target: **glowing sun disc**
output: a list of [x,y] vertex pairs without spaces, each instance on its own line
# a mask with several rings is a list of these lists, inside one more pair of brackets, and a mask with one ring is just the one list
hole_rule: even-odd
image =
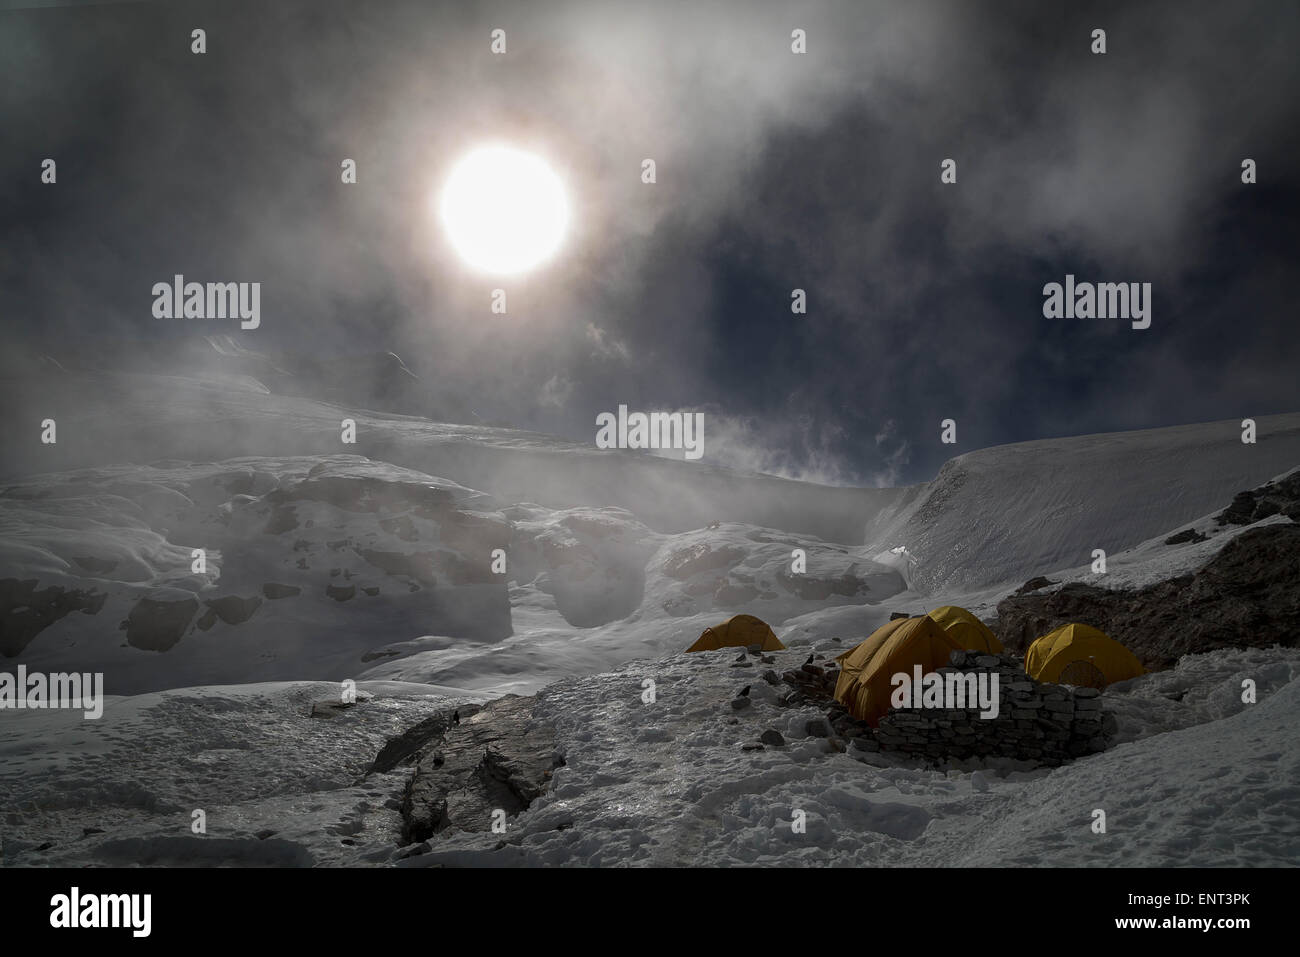
[[486,146],[471,151],[454,166],[442,190],[439,215],[452,246],[469,267],[487,273],[510,274],[528,271],[550,258],[561,245],[568,222],[568,207],[563,186],[554,171],[538,155],[503,146]]

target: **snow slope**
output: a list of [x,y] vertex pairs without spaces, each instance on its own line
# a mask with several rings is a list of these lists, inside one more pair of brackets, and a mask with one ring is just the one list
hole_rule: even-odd
[[[510,544],[505,517],[486,508],[487,497],[449,482],[353,456],[241,459],[210,465],[119,466],[39,477],[0,494],[1,650],[32,669],[104,672],[113,694],[189,685],[304,677],[347,678],[381,636],[439,633],[467,642],[495,640],[511,633],[507,585],[489,570],[492,549]],[[67,593],[86,596],[85,607],[64,614]],[[202,570],[196,570],[195,549],[203,549]]]
[[[100,723],[57,712],[24,712],[0,724],[0,788],[7,793],[2,846],[5,864],[154,864],[488,866],[520,865],[1199,866],[1295,865],[1300,859],[1300,742],[1293,732],[1300,710],[1300,650],[1274,648],[1191,655],[1171,671],[1134,680],[1106,692],[1126,737],[1114,749],[1054,770],[1031,770],[1005,760],[930,768],[886,755],[836,751],[803,727],[819,710],[778,708],[771,689],[725,651],[634,662],[607,674],[565,679],[541,693],[537,716],[555,723],[565,762],[545,795],[509,823],[507,834],[443,832],[421,856],[404,856],[397,807],[410,769],[360,778],[385,739],[456,699],[412,685],[372,683],[359,688],[374,697],[330,720],[308,718],[310,701],[337,695],[337,686],[292,684],[190,689],[113,701]],[[767,728],[779,731],[787,743],[745,752]],[[777,669],[802,662],[807,645],[777,655]],[[1244,676],[1258,682],[1258,704],[1239,700]],[[748,683],[753,705],[736,713],[729,700]],[[194,809],[207,812],[207,836],[189,831]],[[1104,836],[1090,830],[1096,807],[1108,813]],[[657,683],[654,704],[641,700],[646,677]],[[807,816],[804,834],[790,828],[795,809]],[[843,646],[821,640],[826,653]]]
[[[507,848],[497,849],[491,835],[455,836],[410,865],[541,864],[959,866],[1211,866],[1295,864],[1300,858],[1300,743],[1289,730],[1300,714],[1300,651],[1275,649],[1248,653],[1228,651],[1186,659],[1171,676],[1149,676],[1116,689],[1124,703],[1113,704],[1131,739],[1112,750],[1053,771],[1021,769],[1015,762],[956,762],[936,771],[881,754],[833,753],[824,739],[808,737],[803,725],[820,711],[778,709],[769,688],[750,671],[734,669],[726,651],[637,663],[612,674],[563,682],[543,692],[541,713],[559,725],[567,765],[555,772],[554,790],[520,817]],[[1127,718],[1176,682],[1197,686],[1199,694],[1182,705],[1178,730],[1137,729]],[[780,731],[788,745],[744,752],[766,728]],[[1260,704],[1247,707],[1238,700],[1243,675],[1259,681]],[[729,707],[730,698],[746,683],[755,704],[739,713]],[[1091,833],[1093,808],[1108,811],[1108,834]],[[656,681],[657,702],[643,705],[640,685],[647,676]],[[803,661],[802,648],[778,655],[777,670]],[[796,809],[806,812],[807,833],[796,834],[789,824]]]
[[[804,728],[817,709],[779,709],[770,688],[726,653],[681,655],[703,628],[740,611],[764,617],[788,645],[776,668],[849,647],[898,612],[958,602],[988,617],[1000,598],[1032,575],[1089,579],[1092,548],[1108,550],[1110,586],[1150,583],[1198,566],[1244,528],[1210,528],[1208,519],[1241,492],[1300,464],[1300,415],[1260,418],[1258,445],[1242,446],[1236,422],[1028,443],[958,456],[932,482],[908,490],[838,490],[563,442],[550,437],[370,412],[272,393],[254,374],[256,362],[191,378],[127,372],[90,376],[47,365],[43,392],[21,377],[0,381],[18,412],[3,419],[6,487],[0,490],[0,635],[5,669],[104,671],[109,698],[102,721],[84,721],[79,711],[0,712],[0,850],[6,864],[551,864],[1166,865],[1295,864],[1298,860],[1300,651],[1227,649],[1184,658],[1176,668],[1107,690],[1121,730],[1117,748],[1050,772],[1004,763],[927,768],[887,756],[837,752]],[[499,835],[447,834],[416,857],[397,847],[406,768],[362,778],[383,744],[442,707],[511,693],[540,693],[538,716],[555,723],[566,760],[546,794]],[[311,716],[313,702],[336,701],[342,678],[359,680],[364,701],[329,718]],[[1189,523],[1211,534],[1208,541],[1168,547],[1163,538]],[[57,416],[59,444],[42,446],[29,423]],[[745,751],[766,728],[781,732],[786,745]],[[340,444],[339,421],[356,418],[358,445]],[[729,701],[748,684],[753,706],[736,713]],[[1258,683],[1259,704],[1241,703],[1243,679]],[[1091,832],[1093,809],[1108,811],[1108,834]],[[208,814],[207,836],[189,830],[196,808]],[[644,679],[656,681],[655,704],[641,702]],[[806,813],[806,834],[789,828],[794,809]],[[508,554],[507,571],[491,567],[496,548]],[[193,548],[206,549],[206,568],[193,569]]]
[[[675,535],[657,534],[618,508],[551,509],[526,503],[498,511],[490,497],[440,478],[353,455],[313,457],[251,457],[206,464],[170,463],[99,468],[33,477],[0,492],[0,652],[36,670],[104,672],[115,695],[201,684],[278,680],[380,677],[472,688],[532,690],[559,676],[601,670],[650,652],[670,652],[691,643],[706,626],[741,609],[776,621],[846,603],[877,605],[905,589],[900,576],[851,549],[797,534],[732,524]],[[790,574],[790,556],[797,547],[807,555],[807,572]],[[194,549],[204,549],[203,571],[195,571]]]
[[[1216,520],[1226,502],[1177,526],[1164,530],[1119,552],[1108,554],[1105,574],[1093,572],[1091,559],[1076,566],[1054,570],[1050,575],[1056,584],[1043,588],[1040,593],[1046,594],[1069,582],[1081,582],[1111,589],[1139,589],[1172,578],[1192,573],[1210,561],[1228,542],[1248,528],[1258,528],[1290,521],[1279,513],[1248,525],[1219,524]],[[1186,542],[1172,548],[1166,540],[1175,534],[1191,530],[1204,537],[1202,541]],[[1275,482],[1298,471],[1289,469],[1267,479]]]
[[[338,701],[339,685],[324,682],[205,687],[110,699],[100,721],[83,721],[78,711],[10,711],[0,723],[0,791],[7,796],[1,808],[0,861],[4,865],[73,863],[106,866],[239,864],[246,866],[300,866],[389,860],[398,819],[395,796],[406,781],[403,770],[361,779],[386,739],[419,722],[432,705],[449,706],[478,698],[442,689],[386,683],[361,684],[356,688],[362,703],[332,719],[309,717],[313,701]],[[194,810],[205,812],[209,831],[202,837],[191,830]],[[35,849],[52,841],[51,855]]]
[[[603,452],[544,436],[345,409],[309,399],[270,394],[244,376],[254,363],[192,379],[141,374],[50,374],[49,414],[58,415],[59,442],[42,446],[30,430],[6,446],[9,472],[65,461],[166,457],[147,465],[116,464],[16,478],[0,495],[0,651],[36,669],[105,671],[114,694],[214,683],[370,677],[527,693],[561,677],[608,670],[626,661],[685,648],[705,627],[738,612],[758,615],[793,636],[866,635],[891,614],[957,602],[989,616],[1001,595],[1030,577],[1089,562],[1094,547],[1109,551],[1113,584],[1139,565],[1157,577],[1171,560],[1210,555],[1228,535],[1169,553],[1158,537],[1228,503],[1233,494],[1300,463],[1300,415],[1261,418],[1258,445],[1242,445],[1234,422],[1011,445],[959,456],[931,483],[907,490],[834,489],[630,453]],[[313,482],[372,487],[364,504],[312,492]],[[338,441],[343,417],[358,421],[357,446]],[[450,497],[447,515],[429,512],[432,489]],[[192,549],[207,549],[207,571],[191,572]],[[492,570],[497,547],[509,554],[507,571]],[[150,623],[174,613],[180,622],[161,632]],[[797,550],[807,557],[806,572],[791,572]],[[34,632],[34,617],[63,613]]]
[[1240,422],[1233,421],[1046,440],[995,447],[961,455],[947,462],[934,481],[908,489],[904,497],[869,520],[864,538],[882,548],[905,546],[918,560],[911,580],[922,592],[972,590],[996,584],[1019,584],[1033,576],[1090,562],[1094,548],[1113,553],[1174,529],[1210,511],[1225,508],[1235,492],[1253,487],[1300,464],[1300,413],[1257,418],[1258,442],[1242,444]]

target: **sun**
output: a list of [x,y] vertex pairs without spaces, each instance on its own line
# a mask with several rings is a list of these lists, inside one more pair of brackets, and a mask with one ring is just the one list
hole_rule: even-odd
[[555,254],[564,239],[569,220],[568,205],[563,184],[549,165],[539,155],[502,145],[477,147],[457,162],[443,187],[439,204],[439,215],[451,245],[468,266],[480,272],[503,275],[523,273],[543,264]]

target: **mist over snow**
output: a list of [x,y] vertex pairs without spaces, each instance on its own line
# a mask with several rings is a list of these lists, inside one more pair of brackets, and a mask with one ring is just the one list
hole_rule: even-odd
[[[773,659],[777,670],[846,650],[893,615],[957,602],[991,619],[1000,600],[1034,574],[1088,580],[1092,549],[1108,549],[1115,589],[1166,580],[1197,569],[1245,531],[1284,519],[1218,529],[1213,517],[1234,494],[1285,473],[1300,457],[1300,415],[1261,418],[1257,445],[1243,446],[1238,422],[1031,442],[957,456],[932,481],[907,488],[835,488],[484,426],[460,426],[273,393],[246,374],[197,377],[59,374],[63,436],[84,429],[96,442],[61,442],[49,451],[65,470],[10,476],[0,496],[5,660],[38,672],[102,672],[107,696],[100,721],[73,711],[8,711],[0,728],[7,864],[474,865],[888,864],[995,865],[1293,863],[1297,848],[1279,838],[1300,809],[1286,787],[1244,800],[1238,788],[1294,776],[1295,648],[1215,650],[1106,692],[1122,733],[1115,748],[1054,772],[1003,759],[928,767],[884,754],[838,753],[808,729],[819,709],[784,706],[754,671],[733,671],[732,651],[682,655],[704,628],[741,611],[769,621],[789,649]],[[411,764],[374,766],[403,736],[458,707],[467,715],[508,695],[538,695],[530,721],[553,729],[563,762],[540,797],[511,817],[507,837],[457,827],[409,847]],[[1134,841],[1089,841],[1086,817],[1099,794]],[[110,407],[76,399],[78,388],[110,393],[124,379],[130,388]],[[1188,527],[1208,530],[1205,543],[1169,547],[1164,533]],[[356,451],[337,452],[340,417],[356,418]],[[210,825],[205,836],[188,831],[198,794]],[[753,703],[735,719],[727,703],[744,684]],[[1240,703],[1242,678],[1258,682],[1259,706]],[[336,712],[342,682],[353,682],[359,702]],[[779,734],[781,747],[752,750],[764,732]],[[795,837],[788,822],[796,809],[811,823]],[[640,699],[647,678],[658,688],[654,707]],[[790,572],[795,549],[807,555],[806,572]],[[192,549],[204,548],[206,568],[195,573]],[[1218,815],[1192,815],[1188,795]],[[112,456],[151,464],[89,464]]]
[[[0,864],[15,866],[1259,866],[1300,862],[1300,389],[1296,302],[1300,7],[1263,0],[1088,6],[956,0],[521,2],[282,0],[268,3],[40,3],[0,12]],[[835,695],[841,656],[886,624],[950,604],[970,610],[1005,648],[951,666],[999,670],[1021,686],[1008,749],[966,758],[913,725],[908,754]],[[1147,670],[1102,689],[1038,681],[1021,670],[1029,643],[1071,621],[1104,629]],[[703,633],[740,614],[762,619],[781,642],[685,654]]]

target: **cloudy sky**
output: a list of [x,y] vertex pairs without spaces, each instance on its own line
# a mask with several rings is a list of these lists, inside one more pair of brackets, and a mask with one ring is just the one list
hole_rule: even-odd
[[[1300,119],[1296,94],[1300,7],[1292,3],[822,3],[292,2],[262,2],[101,4],[0,10],[0,310],[6,337],[53,349],[69,341],[136,342],[213,333],[212,324],[154,319],[151,286],[171,279],[262,282],[261,329],[221,328],[258,351],[310,350],[329,357],[391,349],[426,382],[461,395],[482,417],[591,441],[597,412],[630,408],[704,410],[706,460],[844,484],[923,481],[951,454],[1004,442],[1300,410],[1295,303]],[[506,142],[543,155],[566,183],[572,226],[560,254],[530,275],[491,280],[467,270],[448,245],[430,201],[458,157],[482,142]],[[1137,332],[1122,320],[1045,320],[1042,287],[1070,273],[1080,280],[1152,283],[1152,327]],[[507,289],[508,315],[490,314],[490,289]],[[943,418],[958,422],[958,446],[939,443]],[[808,315],[790,313],[791,289],[807,290]],[[40,184],[44,158],[57,159],[57,185]],[[356,159],[358,183],[340,183],[342,159]],[[1256,160],[1259,183],[1241,183],[1242,159]],[[207,53],[190,53],[193,28],[207,30]],[[943,159],[957,160],[957,184],[940,183]],[[807,54],[790,52],[792,29],[806,30]],[[1106,29],[1106,54],[1090,52],[1092,29]],[[641,183],[642,159],[656,160],[657,183]],[[490,52],[494,28],[506,30],[507,54]]]

